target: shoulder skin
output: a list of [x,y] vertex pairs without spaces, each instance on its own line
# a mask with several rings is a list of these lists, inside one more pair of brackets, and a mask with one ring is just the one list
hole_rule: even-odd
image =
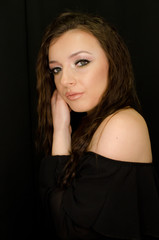
[[127,109],[123,109],[110,116],[104,120],[95,133],[92,140],[89,150],[97,153],[105,157],[110,158],[116,160],[131,162],[135,162],[148,163],[152,162],[152,155],[150,139],[148,130],[147,125],[144,119],[138,112],[131,108]]

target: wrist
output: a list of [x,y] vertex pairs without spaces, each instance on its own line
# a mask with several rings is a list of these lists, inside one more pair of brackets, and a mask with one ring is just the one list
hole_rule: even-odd
[[55,129],[53,131],[53,135],[60,135],[58,134],[62,135],[64,134],[64,135],[69,133],[70,129],[70,125],[61,125],[57,127],[52,128]]
[[52,155],[69,155],[71,150],[71,138],[70,129],[68,128],[66,129],[62,129],[54,131],[53,136],[52,151]]

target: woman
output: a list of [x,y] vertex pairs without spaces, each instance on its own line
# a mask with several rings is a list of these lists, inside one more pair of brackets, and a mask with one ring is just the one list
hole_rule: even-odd
[[[135,91],[132,67],[128,51],[117,31],[101,18],[78,13],[67,12],[62,14],[52,23],[48,27],[42,41],[37,63],[37,87],[39,95],[38,107],[40,136],[46,156],[41,163],[40,176],[40,189],[42,200],[50,222],[50,227],[55,229],[59,239],[151,239],[151,237],[159,237],[159,197],[157,187],[157,177],[153,168],[151,146],[147,126],[140,112],[140,105]],[[85,113],[78,125],[72,131],[71,122],[72,112]]]

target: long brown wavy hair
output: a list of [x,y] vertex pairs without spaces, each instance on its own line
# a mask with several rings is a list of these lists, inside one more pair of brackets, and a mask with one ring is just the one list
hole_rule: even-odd
[[76,12],[65,12],[55,19],[47,28],[42,40],[42,43],[39,52],[37,62],[37,81],[38,101],[38,105],[37,109],[39,118],[38,119],[38,136],[41,141],[39,144],[43,149],[46,155],[51,154],[53,128],[51,110],[51,97],[55,88],[53,76],[50,75],[48,64],[48,53],[50,42],[60,37],[64,33],[72,29],[78,29],[89,32],[95,36],[99,42],[102,48],[105,52],[109,63],[108,86],[99,104],[93,109],[89,115],[84,116],[81,123],[73,134],[72,137],[72,143],[71,156],[65,167],[60,181],[62,186],[69,184],[74,176],[76,167],[80,159],[80,156],[87,150],[93,136],[98,127],[105,118],[120,109],[128,107],[131,107],[140,112],[140,104],[135,89],[134,78],[131,61],[128,49],[120,36],[117,32],[116,29],[106,22],[103,18],[82,13]]

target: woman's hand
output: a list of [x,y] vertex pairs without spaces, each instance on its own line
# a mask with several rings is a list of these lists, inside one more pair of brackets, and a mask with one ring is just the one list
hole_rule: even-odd
[[51,99],[51,108],[52,112],[53,124],[54,131],[62,131],[66,129],[66,128],[70,128],[70,110],[68,105],[67,104],[60,95],[57,90],[55,90]]
[[71,135],[70,116],[70,110],[68,105],[67,104],[60,95],[57,90],[55,90],[51,99],[51,107],[53,122],[53,130],[54,128],[53,135],[52,154],[53,155],[67,155],[70,153],[71,147]]

